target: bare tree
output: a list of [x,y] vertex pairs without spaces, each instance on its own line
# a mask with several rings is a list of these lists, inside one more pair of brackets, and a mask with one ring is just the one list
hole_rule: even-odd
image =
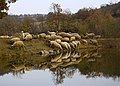
[[55,15],[57,24],[57,29],[60,30],[60,15],[62,11],[62,10],[60,5],[55,3],[52,3],[52,5],[50,9],[52,10]]

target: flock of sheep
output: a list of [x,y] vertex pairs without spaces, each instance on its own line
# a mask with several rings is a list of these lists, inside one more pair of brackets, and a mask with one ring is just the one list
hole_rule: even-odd
[[25,49],[26,48],[24,42],[22,41],[28,40],[32,40],[32,38],[33,38],[31,34],[27,32],[25,34],[22,30],[21,33],[20,37],[13,37],[10,39],[10,43],[12,43],[11,48],[17,47],[20,48],[24,48]]
[[39,38],[41,38],[47,40],[48,44],[49,42],[50,47],[54,48],[53,49],[62,51],[67,50],[67,51],[74,50],[78,48],[79,48],[80,45],[86,46],[90,44],[91,45],[95,45],[93,46],[98,47],[98,41],[95,39],[98,38],[98,34],[97,36],[93,33],[87,33],[84,35],[80,35],[77,33],[73,33],[69,32],[71,33],[61,32],[49,32],[49,30],[47,34],[43,33],[39,34],[38,37]]
[[0,38],[10,38],[10,43],[12,43],[11,47],[26,48],[26,47],[23,41],[27,40],[28,41],[34,39],[42,39],[49,43],[49,47],[51,47],[55,50],[61,50],[59,51],[69,50],[69,51],[74,49],[74,50],[80,46],[81,45],[82,45],[86,46],[90,44],[96,46],[94,47],[98,47],[98,42],[95,38],[101,37],[98,35],[93,34],[95,33],[87,33],[83,35],[79,35],[78,33],[74,33],[68,32],[70,33],[62,32],[52,32],[48,31],[47,33],[43,33],[35,35],[29,34],[31,33],[21,31],[20,36],[18,37],[0,36]]

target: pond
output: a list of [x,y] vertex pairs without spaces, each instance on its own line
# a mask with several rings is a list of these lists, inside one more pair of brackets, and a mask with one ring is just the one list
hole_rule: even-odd
[[84,49],[77,51],[70,52],[66,52],[60,53],[56,55],[43,56],[37,55],[23,56],[19,55],[15,57],[11,58],[1,58],[0,61],[0,86],[81,86],[120,86],[120,49],[116,48],[118,49],[98,49],[92,50],[88,49]]

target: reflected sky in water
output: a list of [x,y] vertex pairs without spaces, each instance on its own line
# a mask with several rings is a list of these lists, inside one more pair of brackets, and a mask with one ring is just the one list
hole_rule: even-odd
[[[54,81],[53,83],[53,79],[52,72],[47,69],[45,70],[38,70],[26,71],[24,74],[15,76],[11,73],[3,75],[4,76],[0,76],[0,86],[55,86]],[[62,84],[58,84],[57,86],[79,86],[77,85],[81,86],[79,85],[84,86],[120,86],[120,82],[119,79],[115,80],[112,79],[114,78],[106,78],[101,76],[101,77],[90,78],[86,78],[86,76],[85,75],[81,75],[79,71],[77,69],[76,71],[72,77],[66,77],[63,82]]]

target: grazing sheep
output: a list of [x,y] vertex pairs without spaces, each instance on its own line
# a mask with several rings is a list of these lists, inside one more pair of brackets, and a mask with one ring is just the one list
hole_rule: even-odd
[[71,36],[73,37],[70,37],[70,41],[75,41],[75,36]]
[[63,37],[69,37],[69,39],[72,35],[73,34],[62,32],[60,32],[57,34]]
[[37,39],[38,37],[38,35],[36,35],[32,34],[32,38],[34,39]]
[[95,35],[95,37],[96,39],[101,38],[101,35]]
[[57,39],[55,40],[57,43],[61,43],[61,39]]
[[41,35],[40,33],[38,37],[41,38],[45,38],[46,36],[46,34],[45,33],[41,33]]
[[45,39],[50,40],[51,38],[51,36],[49,35],[47,35],[46,34]]
[[31,33],[26,32],[25,34],[24,32],[24,37],[30,34]]
[[57,35],[50,35],[50,39],[52,40],[55,40]]
[[48,31],[48,34],[51,35],[56,35],[56,32],[52,32]]
[[10,46],[12,47],[25,48],[25,46],[23,42],[24,41],[16,41]]
[[11,41],[9,42],[13,43],[17,41],[20,41],[20,38],[16,37],[9,40]]
[[27,35],[31,34],[27,32],[25,34],[22,30],[21,32],[22,34],[22,39],[24,39]]
[[31,40],[32,40],[32,35],[30,34],[26,36],[23,40],[28,40],[26,41]]
[[64,32],[59,32],[56,34],[61,36],[66,33]]
[[64,36],[65,37],[69,37],[69,38],[73,35],[69,33],[65,33]]
[[96,46],[98,46],[98,41],[94,39],[90,39],[90,43]]
[[7,39],[11,37],[7,35],[5,36],[0,36],[0,38],[5,39]]
[[89,37],[87,38],[94,38],[95,34],[93,33],[87,33],[85,34]]
[[65,38],[60,39],[65,42],[69,42],[70,41],[68,37],[63,37]]
[[88,36],[86,34],[82,34],[81,37],[83,39],[88,39]]
[[76,39],[80,40],[81,38],[81,36],[77,33],[72,33],[72,37],[73,35]]
[[56,35],[51,35],[51,40],[60,39],[62,38],[62,36]]
[[57,35],[56,34],[55,39],[61,39],[63,37],[58,35]]
[[55,41],[50,41],[50,45],[56,47],[54,48],[58,48],[62,50],[62,46],[58,43]]

